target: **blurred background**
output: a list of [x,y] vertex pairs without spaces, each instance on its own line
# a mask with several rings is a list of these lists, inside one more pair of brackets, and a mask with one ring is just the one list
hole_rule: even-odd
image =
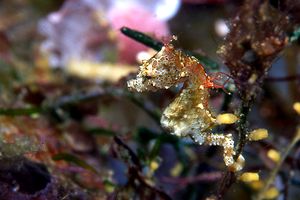
[[[230,73],[217,53],[232,25],[229,20],[237,14],[244,1],[225,0],[26,0],[0,0],[0,179],[0,199],[155,199],[216,199],[226,169],[222,160],[222,149],[218,147],[197,146],[191,140],[174,137],[162,130],[159,121],[162,110],[174,99],[179,88],[149,93],[132,93],[128,91],[126,81],[135,77],[142,60],[150,58],[156,51],[122,34],[120,30],[123,26],[136,30],[165,43],[169,42],[173,34],[179,38],[174,43],[177,48],[196,53],[209,59],[216,67],[204,66],[209,75],[218,71]],[[299,72],[299,40],[287,46],[275,59],[251,111],[248,120],[249,129],[267,128],[270,136],[265,140],[248,144],[243,151],[247,162],[244,171],[259,173],[261,179],[250,182],[236,181],[222,198],[227,199],[253,199],[259,190],[263,188],[265,181],[279,160],[269,155],[271,149],[277,156],[290,143],[299,122],[299,117],[293,109],[293,102],[300,101]],[[272,190],[264,197],[268,199],[298,199],[300,183],[300,150],[297,144],[277,175]],[[223,91],[212,91],[210,105],[215,113],[226,112],[236,112],[240,101],[238,94],[234,92],[229,98]],[[235,124],[219,129],[237,135]],[[272,8],[278,9],[281,1],[269,1]],[[293,3],[299,6],[299,1]]]

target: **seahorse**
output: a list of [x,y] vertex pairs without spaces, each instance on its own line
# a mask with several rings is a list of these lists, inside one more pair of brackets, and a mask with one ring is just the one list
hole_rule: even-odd
[[187,55],[180,50],[176,49],[172,44],[169,43],[164,45],[160,51],[155,54],[152,58],[143,62],[135,79],[129,80],[127,83],[129,90],[140,92],[149,91],[156,91],[159,89],[166,89],[183,82],[183,86],[176,98],[165,108],[160,121],[163,128],[170,132],[172,134],[181,137],[190,137],[197,143],[201,145],[204,144],[224,147],[223,156],[226,167],[234,165],[234,160],[233,156],[235,155],[233,138],[231,134],[217,134],[211,133],[211,129],[217,125],[216,119],[210,109],[208,104],[209,96],[209,89],[212,88],[219,87],[213,81],[211,77],[206,73],[204,68],[195,57]]

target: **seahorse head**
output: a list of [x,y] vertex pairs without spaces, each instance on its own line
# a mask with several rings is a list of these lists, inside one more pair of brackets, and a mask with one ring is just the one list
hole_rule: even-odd
[[151,58],[143,62],[137,75],[136,79],[131,80],[127,82],[129,90],[134,90],[139,92],[146,91],[155,91],[159,89],[167,89],[172,86],[185,81],[188,77],[188,73],[182,61],[182,55],[181,51],[174,49],[173,45],[169,44],[165,44],[162,49]]

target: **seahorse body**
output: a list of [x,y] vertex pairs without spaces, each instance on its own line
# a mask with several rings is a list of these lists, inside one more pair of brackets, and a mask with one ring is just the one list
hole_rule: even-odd
[[209,94],[208,89],[206,86],[206,82],[208,81],[208,77],[204,71],[203,67],[193,58],[191,58],[181,55],[181,60],[184,60],[186,73],[189,78],[185,82],[178,96],[174,100],[164,111],[161,119],[161,123],[163,127],[167,129],[173,134],[179,136],[184,136],[191,135],[195,133],[202,133],[207,131],[214,125],[215,119],[212,114],[208,106],[208,102]]
[[234,162],[233,156],[235,153],[233,149],[234,145],[231,133],[227,135],[219,134],[214,134],[210,133],[210,129],[216,125],[216,120],[209,108],[208,104],[209,96],[209,88],[214,87],[210,77],[206,73],[202,65],[193,57],[186,55],[179,50],[174,49],[173,45],[166,44],[158,53],[148,60],[143,63],[138,74],[136,79],[128,81],[128,88],[139,92],[146,91],[155,91],[158,89],[167,89],[172,86],[183,82],[184,84],[180,92],[174,100],[163,112],[161,120],[162,127],[169,131],[170,133],[181,137],[190,136],[194,139],[194,141],[200,144],[214,145],[223,146],[224,150],[224,161],[227,166],[231,166]]

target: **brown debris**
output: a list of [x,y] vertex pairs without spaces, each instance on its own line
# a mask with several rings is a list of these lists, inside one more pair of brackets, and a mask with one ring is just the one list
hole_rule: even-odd
[[281,12],[269,5],[267,1],[253,0],[246,0],[239,12],[232,21],[231,26],[231,30],[225,40],[225,44],[221,46],[218,52],[224,60],[235,80],[243,98],[247,100],[252,100],[271,65],[273,61],[288,43],[287,31],[292,27],[289,23],[289,18]]

